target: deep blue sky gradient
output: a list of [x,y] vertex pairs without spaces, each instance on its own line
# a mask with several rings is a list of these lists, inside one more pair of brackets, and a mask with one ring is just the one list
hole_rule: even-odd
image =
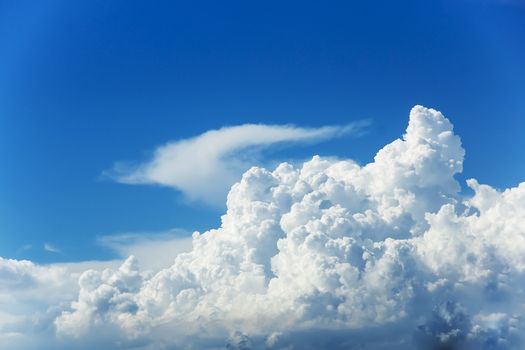
[[[502,189],[525,180],[525,5],[519,1],[485,1],[463,0],[437,1],[263,1],[0,1],[0,256],[47,262],[108,258],[112,254],[96,245],[96,236],[119,233],[161,231],[176,227],[200,231],[218,225],[220,211],[184,202],[177,192],[161,187],[121,185],[100,177],[116,160],[145,160],[155,147],[170,140],[194,136],[212,128],[243,123],[288,123],[314,127],[329,124],[343,124],[368,117],[372,122],[365,137],[350,137],[298,149],[282,149],[268,156],[281,159],[309,157],[314,154],[341,156],[368,162],[382,145],[400,136],[406,127],[408,111],[415,103],[439,109],[451,119],[467,151],[464,174],[459,179],[473,177]],[[63,251],[58,254],[43,251],[44,242],[53,243]]]

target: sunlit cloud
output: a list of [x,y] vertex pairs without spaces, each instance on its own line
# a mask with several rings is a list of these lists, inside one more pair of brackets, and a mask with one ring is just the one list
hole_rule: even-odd
[[525,182],[503,191],[471,179],[466,182],[474,194],[464,195],[455,177],[463,171],[464,148],[450,121],[437,111],[420,106],[412,108],[405,134],[379,150],[371,163],[360,165],[355,162],[315,156],[301,165],[281,164],[272,170],[252,166],[230,190],[220,227],[190,236],[177,230],[161,233],[132,233],[100,237],[98,242],[125,257],[107,263],[107,269],[98,263],[42,266],[29,261],[0,259],[0,300],[3,320],[0,324],[0,349],[25,348],[54,349],[80,348],[169,349],[351,349],[498,349],[523,349],[525,276]]

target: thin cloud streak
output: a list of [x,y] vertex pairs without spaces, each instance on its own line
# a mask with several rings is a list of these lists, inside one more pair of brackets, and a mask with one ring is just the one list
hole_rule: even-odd
[[177,256],[181,253],[190,251],[192,247],[192,237],[189,232],[179,229],[175,229],[164,232],[148,233],[127,233],[103,236],[98,237],[97,242],[101,245],[110,249],[117,253],[120,258],[124,259],[132,255],[136,257],[142,266],[146,269],[156,271],[171,265]]
[[45,243],[44,246],[44,250],[48,252],[56,253],[60,253],[62,251],[59,248],[54,245],[50,243]]
[[170,142],[156,149],[152,159],[136,166],[117,161],[112,170],[102,173],[118,182],[126,184],[152,184],[170,187],[181,191],[188,199],[205,203],[216,206],[223,206],[226,195],[231,185],[239,179],[241,174],[257,161],[262,150],[277,144],[286,144],[291,147],[300,144],[320,142],[350,134],[358,135],[363,133],[364,128],[368,125],[368,121],[361,121],[341,126],[326,126],[318,128],[304,128],[291,125],[279,125],[245,124],[208,131],[196,137]]

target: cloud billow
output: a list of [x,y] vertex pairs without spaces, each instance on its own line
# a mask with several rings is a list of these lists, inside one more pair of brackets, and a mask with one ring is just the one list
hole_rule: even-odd
[[221,227],[202,233],[193,233],[192,250],[177,255],[174,264],[153,274],[141,272],[140,264],[135,257],[129,257],[119,269],[87,270],[79,277],[79,296],[54,319],[54,327],[61,344],[79,347],[100,346],[107,348],[174,349],[445,349],[522,349],[525,279],[525,183],[500,192],[473,179],[466,183],[475,191],[471,197],[464,197],[454,176],[461,172],[465,153],[451,123],[438,111],[417,105],[411,111],[406,133],[379,151],[371,163],[361,166],[350,160],[325,159],[317,156],[297,167],[284,163],[272,170],[253,167],[230,189]]

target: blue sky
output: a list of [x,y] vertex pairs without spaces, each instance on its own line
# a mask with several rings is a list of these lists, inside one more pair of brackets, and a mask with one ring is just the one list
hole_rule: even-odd
[[[0,1],[0,256],[48,262],[111,258],[112,252],[98,245],[96,237],[128,232],[160,232],[172,229],[203,230],[217,226],[223,209],[185,200],[179,192],[165,187],[124,185],[101,175],[118,161],[145,161],[157,147],[167,142],[190,138],[212,129],[247,123],[286,124],[315,128],[327,125],[343,125],[364,119],[371,121],[363,135],[348,135],[321,143],[266,150],[258,161],[269,164],[274,160],[301,159],[317,154],[356,159],[363,164],[371,160],[377,150],[403,133],[410,108],[417,103],[440,110],[451,119],[467,151],[462,179],[473,177],[501,188],[512,186],[525,178],[523,157],[525,121],[525,7],[518,1],[452,1],[298,2],[173,2],[85,1]],[[60,252],[45,251],[46,243],[58,248]]]

